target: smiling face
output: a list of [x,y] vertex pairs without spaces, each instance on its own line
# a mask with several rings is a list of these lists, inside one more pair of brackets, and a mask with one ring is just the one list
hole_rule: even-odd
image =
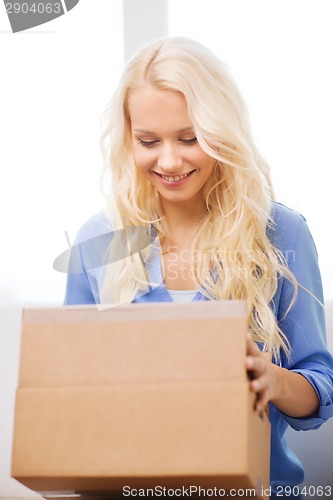
[[156,188],[160,195],[162,203],[186,202],[204,206],[203,187],[214,169],[215,160],[204,152],[198,143],[188,116],[186,101],[182,94],[172,91],[158,90],[149,84],[132,93],[129,99],[129,113],[131,122],[132,142],[132,149],[136,166],[141,172]]

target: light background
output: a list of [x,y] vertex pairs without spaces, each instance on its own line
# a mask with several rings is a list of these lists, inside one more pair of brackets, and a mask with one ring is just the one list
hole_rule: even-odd
[[[14,402],[18,366],[20,311],[26,305],[62,305],[66,276],[52,270],[52,262],[67,246],[64,231],[73,239],[79,226],[102,207],[103,200],[99,192],[99,180],[102,164],[99,148],[100,116],[118,80],[125,56],[156,31],[165,34],[169,24],[169,34],[193,37],[207,45],[228,63],[248,104],[255,136],[262,152],[271,166],[278,200],[305,214],[317,244],[327,298],[333,299],[332,224],[332,149],[333,83],[332,60],[333,35],[332,24],[333,5],[331,0],[204,0],[124,0],[127,7],[124,20],[121,0],[80,0],[79,4],[67,14],[45,25],[12,35],[2,2],[0,6],[0,53],[1,57],[0,102],[0,204],[2,234],[0,250],[0,397],[0,498],[36,497],[9,476]],[[310,453],[304,453],[310,483],[316,479],[320,485],[332,477],[332,452],[326,447],[325,428],[294,444],[318,454],[326,449],[323,469],[317,459],[316,475]],[[168,4],[168,19],[157,19]]]
[[[64,296],[65,276],[53,270],[52,264],[57,255],[67,248],[64,230],[74,239],[78,226],[102,208],[103,200],[99,191],[99,178],[103,161],[99,148],[101,114],[114,89],[123,65],[123,41],[122,0],[81,0],[73,10],[51,22],[28,31],[10,35],[0,34],[1,65],[4,70],[1,80],[0,105],[1,112],[0,185],[0,211],[2,220],[1,275],[0,300],[2,304],[15,303],[48,303],[61,304]],[[0,29],[9,29],[9,23],[3,12]]]
[[[122,0],[81,0],[75,8],[66,15],[33,30],[12,35],[1,33],[0,42],[3,73],[0,96],[1,121],[0,176],[0,204],[2,227],[0,304],[17,303],[39,303],[62,304],[66,278],[52,269],[53,259],[67,247],[64,231],[73,239],[79,226],[102,207],[104,201],[99,193],[99,179],[102,163],[99,147],[100,129],[100,116],[118,80],[123,63]],[[270,164],[278,200],[301,212],[307,219],[317,245],[327,298],[333,298],[332,221],[333,206],[331,190],[332,153],[333,79],[332,62],[333,32],[331,28],[333,9],[331,0],[310,1],[224,0],[169,0],[169,34],[190,36],[206,44],[228,63],[247,101],[256,139],[262,152]],[[132,19],[131,30],[126,37],[143,42],[146,25],[154,14],[148,0],[138,0],[137,18]],[[3,10],[0,16],[0,30],[8,30],[9,23]]]

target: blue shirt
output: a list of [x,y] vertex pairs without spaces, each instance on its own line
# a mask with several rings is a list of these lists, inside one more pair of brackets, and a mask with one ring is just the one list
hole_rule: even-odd
[[[282,413],[278,408],[270,403],[271,439],[271,484],[273,493],[277,486],[294,485],[300,484],[304,478],[303,468],[298,458],[288,447],[284,436],[288,425],[297,430],[306,430],[318,428],[333,415],[333,359],[326,346],[325,322],[321,279],[315,246],[305,220],[300,214],[278,203],[272,203],[272,221],[267,230],[267,234],[272,244],[281,251],[287,262],[289,268],[295,276],[300,285],[295,303],[289,312],[288,309],[293,293],[293,287],[285,277],[279,277],[277,290],[273,300],[272,307],[280,327],[288,338],[292,349],[292,358],[290,362],[282,355],[281,366],[304,376],[311,383],[318,396],[320,405],[316,414],[309,417],[295,418]],[[76,239],[77,256],[79,260],[79,269],[68,274],[65,304],[92,304],[100,302],[99,295],[105,273],[105,259],[112,229],[103,211],[85,223],[80,230]],[[146,265],[151,285],[148,293],[139,293],[133,302],[168,302],[173,301],[163,282],[161,271],[160,253],[156,250]],[[209,300],[198,291],[192,301]]]

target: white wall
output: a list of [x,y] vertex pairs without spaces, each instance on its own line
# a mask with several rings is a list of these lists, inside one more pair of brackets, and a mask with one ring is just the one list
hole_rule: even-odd
[[124,33],[125,55],[125,60],[127,60],[139,49],[144,45],[157,38],[168,36],[168,0],[123,0],[124,22]]
[[90,0],[81,0],[77,6],[67,14],[49,23],[25,32],[13,34],[8,32],[9,22],[2,10],[0,17],[0,46],[2,75],[1,79],[0,106],[1,147],[0,152],[0,209],[2,226],[0,304],[17,302],[54,303],[61,304],[64,296],[65,276],[53,271],[52,264],[56,256],[67,248],[64,230],[73,239],[79,226],[102,207],[103,200],[99,193],[99,179],[102,163],[99,147],[100,133],[100,116],[116,85],[123,65],[122,18],[122,0],[101,0],[96,4]]

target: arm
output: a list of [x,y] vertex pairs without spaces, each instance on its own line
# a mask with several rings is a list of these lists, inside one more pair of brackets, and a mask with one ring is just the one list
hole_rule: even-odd
[[287,208],[280,207],[275,218],[276,224],[270,234],[271,241],[288,258],[288,266],[295,276],[299,285],[296,301],[289,311],[289,307],[294,288],[287,279],[280,278],[272,306],[281,330],[287,335],[291,348],[291,360],[286,359],[282,352],[280,367],[270,362],[249,342],[248,350],[247,369],[251,366],[258,384],[251,382],[251,390],[257,391],[259,407],[270,400],[282,414],[285,420],[296,430],[305,430],[319,427],[333,415],[333,358],[326,346],[325,319],[321,281],[316,249],[307,225],[303,217]]

